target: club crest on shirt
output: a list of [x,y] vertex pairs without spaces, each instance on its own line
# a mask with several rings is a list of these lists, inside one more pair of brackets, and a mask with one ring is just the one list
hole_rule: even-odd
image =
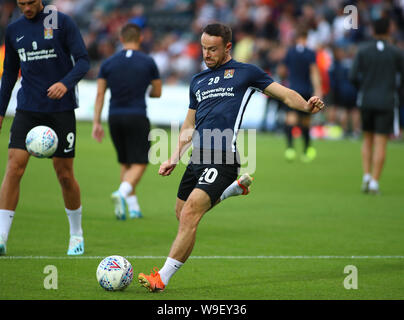
[[53,39],[53,29],[51,28],[45,28],[44,31],[44,39]]
[[234,69],[228,69],[224,71],[224,79],[229,79],[233,78],[234,74],[235,69],[234,71]]

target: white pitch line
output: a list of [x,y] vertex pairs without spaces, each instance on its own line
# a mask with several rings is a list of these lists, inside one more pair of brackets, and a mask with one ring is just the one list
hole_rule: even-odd
[[[281,259],[288,260],[320,260],[343,259],[404,259],[404,255],[353,255],[349,256],[327,255],[320,255],[316,256],[304,255],[293,256],[283,255],[259,255],[257,256],[190,256],[189,259],[214,260],[266,260],[264,259],[271,260]],[[81,260],[99,260],[104,258],[107,256],[0,256],[0,260]],[[148,259],[166,259],[166,256],[123,256],[128,259],[137,259],[141,260]]]

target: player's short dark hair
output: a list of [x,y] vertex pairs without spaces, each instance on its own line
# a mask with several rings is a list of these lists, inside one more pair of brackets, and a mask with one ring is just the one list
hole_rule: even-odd
[[385,35],[389,33],[390,23],[390,19],[387,17],[383,17],[378,19],[377,19],[372,22],[373,29],[375,34],[378,35]]
[[123,42],[139,42],[141,33],[141,28],[137,25],[132,23],[128,23],[122,27],[120,34],[122,38]]
[[226,25],[218,23],[214,23],[208,25],[203,28],[202,32],[207,34],[211,36],[214,36],[221,37],[225,46],[227,43],[232,41],[232,31],[230,27]]

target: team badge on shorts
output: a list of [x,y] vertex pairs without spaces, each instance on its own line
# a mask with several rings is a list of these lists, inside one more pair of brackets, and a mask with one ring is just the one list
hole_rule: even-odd
[[51,28],[45,28],[44,31],[44,39],[53,39],[53,29]]
[[224,79],[229,79],[233,78],[234,74],[235,69],[234,71],[234,69],[228,69],[224,71]]

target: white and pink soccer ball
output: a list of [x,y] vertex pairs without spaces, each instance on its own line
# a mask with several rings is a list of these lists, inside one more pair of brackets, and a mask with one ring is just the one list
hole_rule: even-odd
[[123,290],[130,285],[133,279],[133,268],[131,264],[128,260],[121,256],[117,255],[112,255],[114,256],[109,256],[102,260],[98,266],[96,274],[97,280],[101,287],[108,291],[112,291]]
[[26,148],[29,153],[34,156],[38,158],[47,158],[52,156],[55,152],[58,146],[58,138],[54,130],[50,127],[41,125],[42,126],[37,126],[31,129],[28,133],[26,137]]

